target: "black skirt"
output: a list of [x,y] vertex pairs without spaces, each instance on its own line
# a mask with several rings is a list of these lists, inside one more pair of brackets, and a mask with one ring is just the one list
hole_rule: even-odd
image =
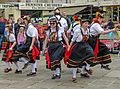
[[96,61],[92,61],[91,59],[91,66],[93,66],[97,64],[104,64],[111,63],[111,58],[109,50],[105,44],[101,42],[100,41],[98,38],[93,36],[91,36],[88,42],[93,49],[95,49],[95,47],[97,40],[98,39],[98,47],[99,51],[98,52]]
[[[35,60],[34,61],[32,56],[32,51],[28,52],[29,51],[30,46],[32,42],[32,37],[27,36],[26,42],[20,46],[18,46],[18,48],[15,50],[15,55],[17,54],[17,56],[15,57],[15,59],[19,59],[20,57],[24,57],[28,59],[30,63],[35,63]],[[35,46],[38,48],[38,45],[36,41]],[[39,59],[39,55],[37,56],[37,59]],[[27,52],[28,52],[28,53]]]
[[60,68],[61,67],[61,63],[60,62],[62,59],[64,55],[65,49],[63,46],[64,45],[60,42],[50,42],[48,45],[48,51],[50,59],[51,69],[51,70],[55,70],[58,66]]
[[93,50],[90,45],[86,42],[81,42],[77,43],[73,43],[76,44],[72,50],[72,52],[69,59],[67,59],[67,67],[70,68],[76,68],[81,67],[84,62],[86,61],[93,60],[94,59],[94,55]]

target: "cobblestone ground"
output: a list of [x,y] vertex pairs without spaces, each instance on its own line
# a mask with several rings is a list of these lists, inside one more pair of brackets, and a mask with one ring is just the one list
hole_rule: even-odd
[[[13,71],[9,73],[4,73],[3,71],[5,67],[5,66],[4,62],[1,62],[0,65],[0,89],[120,89],[120,58],[118,56],[112,55],[113,63],[112,61],[111,65],[110,65],[112,69],[108,71],[109,70],[100,69],[100,67],[99,65],[93,68],[94,73],[93,74],[90,78],[81,78],[79,73],[77,76],[78,76],[78,81],[77,83],[73,83],[71,77],[71,70],[67,68],[66,67],[63,63],[62,68],[62,75],[61,79],[57,80],[53,80],[49,77],[51,77],[51,71],[47,69],[46,69],[44,57],[41,57],[41,59],[38,63],[38,71],[36,76],[32,77],[27,77],[26,74],[30,72],[30,65],[27,69],[23,70],[23,73],[21,74],[15,74],[15,65],[12,65],[13,69]],[[21,68],[23,66],[22,62],[21,64]],[[0,57],[2,57],[2,54],[0,54]]]

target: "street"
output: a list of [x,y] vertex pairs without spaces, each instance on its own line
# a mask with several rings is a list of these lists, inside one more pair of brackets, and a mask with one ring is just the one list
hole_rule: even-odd
[[[52,80],[51,77],[51,71],[47,69],[46,68],[44,57],[41,57],[41,60],[38,61],[38,71],[36,76],[29,77],[25,75],[30,72],[30,67],[32,66],[28,66],[28,68],[23,70],[22,72],[24,73],[20,74],[15,74],[15,67],[14,63],[12,66],[13,68],[12,72],[8,73],[4,73],[5,63],[3,62],[1,62],[0,67],[0,89],[120,89],[120,58],[116,55],[112,55],[112,60],[114,61],[110,64],[111,70],[107,70],[103,69],[100,68],[100,65],[94,67],[93,70],[93,75],[89,78],[81,78],[79,73],[77,76],[78,81],[77,83],[73,83],[71,78],[72,78],[71,70],[69,69],[62,63],[62,75],[61,79],[56,80]],[[23,63],[21,63],[21,68],[23,65]],[[0,54],[0,57],[2,57],[2,54]]]

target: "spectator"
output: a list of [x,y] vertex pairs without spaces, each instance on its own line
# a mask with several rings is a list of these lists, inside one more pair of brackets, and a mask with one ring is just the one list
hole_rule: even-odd
[[5,27],[7,20],[3,17],[1,15],[0,20],[0,51],[1,53],[2,43],[5,30]]

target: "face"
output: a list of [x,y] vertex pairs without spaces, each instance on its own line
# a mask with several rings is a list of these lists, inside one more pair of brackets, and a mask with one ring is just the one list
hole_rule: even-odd
[[23,19],[23,22],[26,26],[28,23],[29,22],[25,19]]
[[55,28],[56,26],[56,22],[54,21],[50,21],[50,24],[51,28]]
[[24,29],[25,31],[24,27],[20,27],[20,28],[19,32],[22,33],[24,33]]
[[83,28],[88,28],[89,24],[89,22],[84,22],[82,25]]
[[19,18],[18,21],[18,23],[23,23],[23,19],[21,18]]
[[98,20],[100,24],[103,22],[103,18],[100,18],[99,16]]

